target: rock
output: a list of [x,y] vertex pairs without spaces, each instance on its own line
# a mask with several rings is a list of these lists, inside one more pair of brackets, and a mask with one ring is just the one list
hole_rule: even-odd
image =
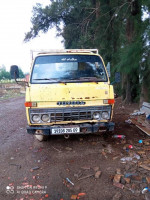
[[127,184],[129,184],[131,180],[129,179],[131,178],[124,178],[124,180],[125,180]]
[[120,200],[122,195],[121,194],[120,192],[117,192],[112,199],[113,200]]
[[95,174],[95,178],[98,179],[100,176],[102,172],[101,171],[97,171]]
[[114,176],[113,183],[120,183],[120,180],[122,175],[118,174],[117,174]]
[[64,148],[68,151],[72,151],[73,149],[69,147]]

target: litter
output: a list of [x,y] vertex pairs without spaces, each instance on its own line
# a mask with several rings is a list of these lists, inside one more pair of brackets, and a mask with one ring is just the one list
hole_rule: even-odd
[[114,138],[125,139],[125,135],[113,135],[112,137]]
[[66,179],[70,184],[74,186],[74,183],[69,180],[71,179],[67,178]]
[[145,194],[146,192],[150,192],[150,189],[147,187],[146,187],[142,190],[142,194]]

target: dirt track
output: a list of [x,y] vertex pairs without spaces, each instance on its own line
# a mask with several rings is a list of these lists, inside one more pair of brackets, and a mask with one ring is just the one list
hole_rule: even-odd
[[[130,172],[136,172],[135,163],[122,164],[119,159],[127,155],[127,153],[123,148],[125,144],[132,144],[134,148],[138,144],[138,139],[145,139],[149,137],[145,135],[135,127],[124,122],[130,112],[134,111],[134,106],[123,108],[119,101],[116,105],[114,122],[116,122],[116,127],[115,134],[122,134],[126,135],[126,141],[113,139],[112,137],[105,138],[99,135],[73,136],[67,140],[60,136],[51,137],[48,141],[41,143],[35,140],[33,136],[26,133],[26,121],[24,103],[24,98],[20,97],[18,98],[2,101],[1,100],[0,115],[0,171],[0,200],[40,200],[44,199],[53,200],[70,200],[72,195],[76,195],[80,193],[84,193],[87,195],[82,197],[83,200],[112,200],[110,199],[118,200],[113,196],[117,193],[121,200],[125,200],[128,199],[133,200],[145,199],[145,196],[136,191],[141,191],[145,183],[140,182],[136,184],[136,189],[132,188],[135,192],[125,188],[121,189],[113,185],[113,177],[116,173],[117,168],[121,169],[121,173]],[[89,175],[94,175],[96,170],[101,171],[101,175],[98,179],[93,176],[86,178],[85,177]],[[65,178],[69,178],[74,184],[74,186],[67,182]]]

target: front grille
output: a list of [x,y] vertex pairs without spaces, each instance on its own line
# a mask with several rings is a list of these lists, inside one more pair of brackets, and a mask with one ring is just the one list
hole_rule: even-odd
[[57,108],[39,109],[30,109],[30,119],[32,119],[31,115],[32,116],[34,114],[39,114],[41,117],[43,114],[47,114],[49,115],[51,120],[49,121],[52,122],[69,121],[92,120],[93,118],[93,113],[97,111],[101,112],[104,111],[111,111],[111,106],[97,106],[95,107],[91,106],[89,107],[77,107]]

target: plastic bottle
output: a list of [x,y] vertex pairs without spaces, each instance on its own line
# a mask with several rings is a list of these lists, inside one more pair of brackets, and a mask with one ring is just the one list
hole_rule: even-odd
[[125,135],[113,135],[113,138],[125,139]]

